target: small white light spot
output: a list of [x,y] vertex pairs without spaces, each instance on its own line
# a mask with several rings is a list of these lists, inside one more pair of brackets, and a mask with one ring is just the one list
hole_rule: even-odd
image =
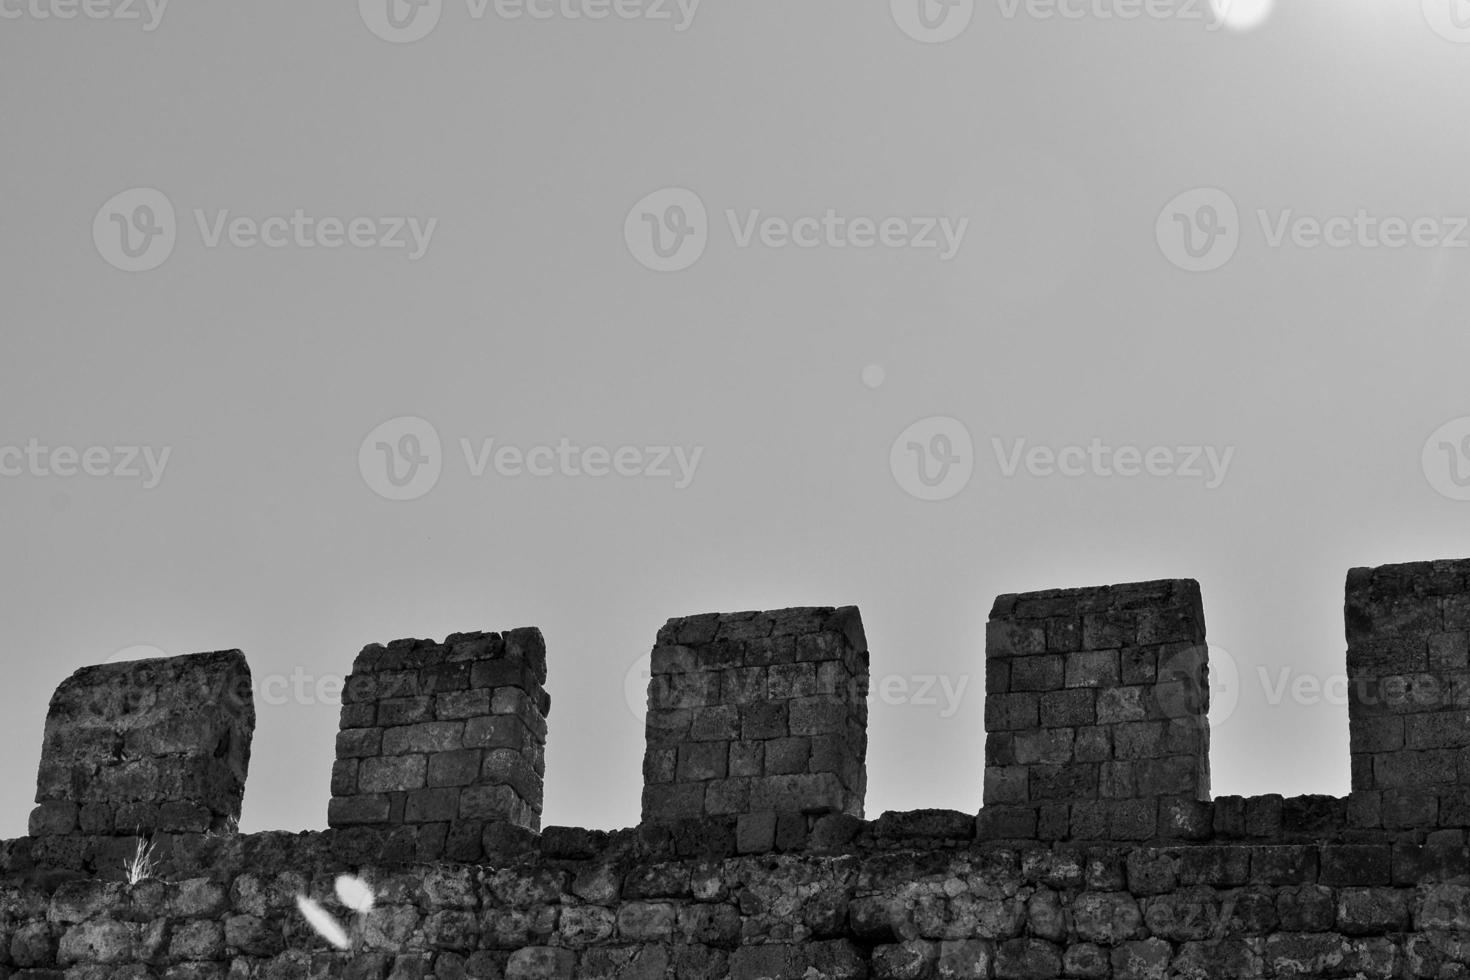
[[886,373],[883,367],[876,365],[870,365],[863,369],[861,377],[864,385],[870,389],[877,389],[883,384],[886,378]]

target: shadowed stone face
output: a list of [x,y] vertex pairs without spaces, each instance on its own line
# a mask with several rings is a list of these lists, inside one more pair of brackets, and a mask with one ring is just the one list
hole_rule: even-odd
[[1158,832],[1198,831],[1205,816],[1199,804],[1209,799],[1207,653],[1200,589],[1191,579],[999,596],[987,627],[986,758],[983,819],[998,830],[1053,839],[1078,838],[1148,839]]
[[863,814],[869,657],[860,615],[855,607],[809,607],[760,612],[700,615],[670,620],[660,631],[651,658],[644,771],[643,820],[648,823],[706,822],[709,818],[732,818],[748,851],[768,850],[784,839],[789,845],[803,839],[819,815],[833,813],[859,817]]
[[411,827],[418,856],[428,861],[448,856],[458,860],[478,860],[508,827],[535,832],[540,826],[544,773],[544,750],[550,701],[544,687],[547,674],[544,638],[535,627],[497,633],[459,633],[438,641],[407,639],[367,647],[358,655],[344,688],[328,815],[329,826],[350,831]]
[[[672,619],[653,651],[645,823],[616,831],[516,824],[540,799],[546,709],[544,645],[534,629],[368,647],[344,690],[330,830],[247,834],[158,833],[158,865],[129,883],[133,816],[152,812],[162,827],[239,804],[252,717],[245,661],[237,652],[86,668],[60,687],[52,704],[32,837],[0,841],[0,977],[503,977],[507,980],[616,977],[980,980],[1467,976],[1470,885],[1470,750],[1470,562],[1435,562],[1350,572],[1347,614],[1354,792],[1348,797],[1204,797],[1207,694],[1199,590],[1187,581],[1001,596],[989,623],[986,806],[980,811],[892,811],[861,820],[867,650],[855,609],[803,609]],[[338,953],[307,923],[292,896],[309,896],[360,943]],[[350,922],[338,875],[356,876],[375,895],[372,913]]]
[[48,710],[30,832],[34,836],[80,833],[195,832],[224,829],[238,820],[248,768],[255,717],[249,667],[240,650],[88,666],[77,671],[56,689]]

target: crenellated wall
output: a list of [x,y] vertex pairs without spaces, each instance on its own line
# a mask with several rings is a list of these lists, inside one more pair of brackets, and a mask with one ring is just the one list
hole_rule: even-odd
[[1209,799],[1207,648],[1199,585],[1186,580],[1006,595],[996,599],[986,633],[986,758],[984,804],[993,826],[1014,835],[1049,838],[1146,840],[1197,818],[1198,803]]
[[441,643],[406,639],[363,649],[345,683],[328,813],[329,827],[412,826],[423,857],[473,861],[482,858],[485,828],[503,824],[539,831],[543,798],[544,750],[550,701],[543,687],[546,679],[545,644],[539,630],[531,628],[498,633],[454,634]]
[[[236,652],[86,668],[62,683],[51,703],[30,836],[0,843],[0,980],[343,978],[402,980],[485,978],[1044,978],[1470,977],[1470,561],[1439,561],[1350,571],[1345,605],[1354,791],[1347,797],[1209,797],[1207,648],[1198,586],[1185,580],[1007,595],[996,599],[986,631],[984,802],[979,813],[916,810],[863,819],[869,655],[858,612],[849,606],[670,619],[653,647],[641,825],[615,833],[539,825],[547,710],[545,646],[535,629],[368,646],[356,660],[344,694],[327,830],[296,834],[235,834],[254,718],[244,657]],[[331,950],[297,911],[297,895],[311,895],[351,927],[353,949]],[[356,923],[332,896],[334,878],[359,874],[377,894],[376,908]],[[122,865],[150,829],[158,861],[147,880],[125,883]]]
[[804,840],[814,819],[829,812],[863,816],[869,657],[860,617],[854,607],[702,615],[668,621],[652,651],[644,768],[643,821],[661,822],[734,817],[741,849],[749,854]]

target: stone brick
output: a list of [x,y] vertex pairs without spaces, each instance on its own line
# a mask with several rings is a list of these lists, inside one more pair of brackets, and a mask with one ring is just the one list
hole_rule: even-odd
[[1039,719],[1037,694],[1032,693],[1015,693],[986,698],[985,713],[985,726],[988,731],[1017,730],[1031,729],[1037,727]]
[[458,789],[452,787],[415,790],[409,793],[405,806],[405,823],[427,823],[453,820],[457,814],[460,793]]
[[1010,673],[1010,690],[1015,691],[1048,691],[1062,688],[1064,680],[1064,662],[1061,656],[1048,655],[1019,658],[1012,662]]
[[775,811],[740,813],[737,824],[737,846],[741,854],[767,853],[774,849],[777,818]]
[[995,976],[1001,980],[1054,980],[1061,975],[1061,950],[1055,944],[1039,939],[1017,939],[1009,939],[999,945],[995,961]]
[[1040,763],[1059,764],[1071,762],[1074,757],[1075,732],[1070,728],[1055,728],[1015,733],[1013,742],[1014,762],[1023,765],[1032,765]]
[[1391,877],[1391,849],[1386,845],[1327,845],[1321,849],[1321,867],[1318,880],[1321,884],[1331,886],[1364,886],[1389,885]]
[[741,707],[741,738],[745,740],[763,740],[786,737],[790,732],[788,728],[788,705],[784,702],[765,702],[746,705]]
[[497,749],[502,748],[521,750],[533,744],[532,736],[519,719],[513,716],[483,716],[469,719],[463,728],[463,746],[467,748]]
[[382,754],[390,756],[417,753],[440,753],[461,749],[464,745],[465,723],[457,721],[422,722],[407,726],[384,728],[382,739]]
[[772,776],[753,783],[749,807],[755,811],[768,810],[783,812],[822,812],[843,810],[846,796],[835,775],[827,772],[802,775]]
[[765,770],[765,751],[767,743],[760,741],[732,741],[729,748],[728,774],[733,777],[761,776]]
[[692,781],[724,778],[727,774],[728,746],[720,741],[713,743],[689,743],[679,747],[676,778],[682,781]]
[[1065,679],[1065,686],[1069,688],[1110,688],[1120,686],[1119,655],[1115,650],[1100,651],[1090,650],[1071,654],[1066,660]]
[[446,787],[467,786],[473,784],[479,775],[481,763],[481,749],[464,749],[460,750],[432,753],[428,757],[426,779],[428,787]]
[[765,773],[769,775],[798,774],[806,772],[811,758],[811,743],[809,738],[792,737],[783,739],[775,739],[765,743]]
[[427,761],[425,755],[403,755],[405,756],[365,758],[361,761],[359,771],[359,788],[366,793],[376,793],[409,790],[421,788],[426,784]]
[[378,724],[385,727],[410,725],[433,720],[433,697],[425,696],[411,697],[386,698],[378,702],[377,711]]
[[1090,689],[1050,691],[1041,695],[1039,702],[1040,723],[1043,727],[1090,726],[1096,721],[1095,699],[1097,695]]
[[740,714],[738,705],[730,704],[697,708],[693,709],[689,737],[695,741],[714,741],[727,742],[740,736]]

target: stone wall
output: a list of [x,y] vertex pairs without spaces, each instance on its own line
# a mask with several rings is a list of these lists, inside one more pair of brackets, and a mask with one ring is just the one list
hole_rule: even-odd
[[828,812],[862,816],[865,789],[866,709],[869,667],[866,641],[857,609],[829,607],[697,616],[670,620],[660,631],[651,658],[644,770],[643,821],[664,822],[733,816],[746,851],[763,851],[804,838],[812,819]]
[[[855,609],[812,609],[670,620],[654,648],[644,818],[638,827],[609,832],[549,826],[537,832],[528,793],[509,783],[523,807],[457,834],[455,819],[415,819],[411,794],[428,787],[431,754],[464,749],[434,742],[418,767],[391,761],[420,751],[383,748],[392,729],[515,716],[531,736],[514,757],[540,753],[529,704],[545,720],[539,633],[465,634],[435,645],[424,640],[368,648],[343,699],[343,731],[381,730],[375,753],[338,755],[334,797],[404,793],[385,820],[342,820],[309,833],[231,833],[228,825],[158,824],[156,864],[147,877],[130,883],[122,863],[137,842],[116,823],[93,822],[55,782],[32,820],[38,834],[0,843],[0,980],[245,980],[294,976],[415,980],[461,978],[1470,978],[1470,853],[1459,754],[1469,746],[1460,703],[1468,561],[1353,570],[1346,603],[1354,791],[1347,797],[1207,797],[1203,618],[1195,584],[1182,581],[1000,597],[987,632],[986,807],[861,816],[867,650]],[[334,950],[303,919],[298,896],[312,896],[350,928],[351,949]],[[377,895],[371,913],[348,915],[332,895],[339,875],[360,875]],[[446,663],[501,664],[494,683],[444,681]],[[438,698],[451,692],[487,691],[465,718],[440,718]],[[209,704],[166,699],[161,729]],[[822,753],[786,748],[788,740],[843,735]],[[72,741],[48,742],[42,773],[69,758]],[[733,779],[749,780],[736,806],[710,806]],[[117,704],[90,700],[72,679],[57,704]],[[399,775],[363,786],[364,759]],[[762,764],[731,776],[731,760],[740,752]],[[514,710],[495,711],[499,690],[517,690]],[[203,709],[203,731],[233,715]],[[119,718],[80,729],[120,731]]]
[[1444,822],[1459,826],[1470,822],[1470,711],[1470,561],[1440,561],[1355,570],[1348,576],[1346,612],[1352,790],[1360,808],[1377,813],[1386,826],[1405,829]]
[[454,634],[440,644],[425,640],[403,640],[367,647],[359,654],[344,687],[336,760],[332,772],[328,824],[333,827],[412,825],[427,857],[447,854],[457,860],[476,860],[482,855],[484,835],[501,823],[537,831],[540,826],[549,699],[543,687],[547,677],[544,641],[538,629],[531,628],[499,633]]
[[248,664],[240,650],[183,657],[148,659],[95,665],[77,670],[56,689],[49,704],[29,834],[38,837],[90,834],[221,831],[234,826],[240,814],[255,719]]
[[1048,839],[1147,839],[1155,835],[1158,823],[1198,820],[1198,802],[1209,798],[1207,653],[1202,605],[1197,582],[1182,580],[999,596],[986,629],[986,756],[984,803],[989,818],[1016,836],[1039,835]]
[[[465,978],[674,980],[788,978],[997,978],[1001,980],[1310,977],[1465,977],[1470,920],[1470,853],[1459,836],[1454,842],[1308,840],[1262,826],[1272,842],[1049,844],[981,839],[967,813],[927,812],[886,814],[871,823],[840,815],[823,817],[807,849],[776,855],[738,856],[711,838],[704,853],[684,853],[669,836],[643,829],[604,833],[553,827],[484,863],[395,864],[391,845],[370,855],[352,850],[343,831],[175,839],[157,878],[133,884],[28,867],[23,839],[0,845],[0,975],[15,980],[219,980],[320,977],[461,980]],[[295,903],[304,893],[348,926],[355,948],[335,951],[307,927]],[[334,876],[346,870],[362,876],[377,895],[377,905],[359,924],[333,897]],[[1276,812],[1300,807],[1277,799]]]

